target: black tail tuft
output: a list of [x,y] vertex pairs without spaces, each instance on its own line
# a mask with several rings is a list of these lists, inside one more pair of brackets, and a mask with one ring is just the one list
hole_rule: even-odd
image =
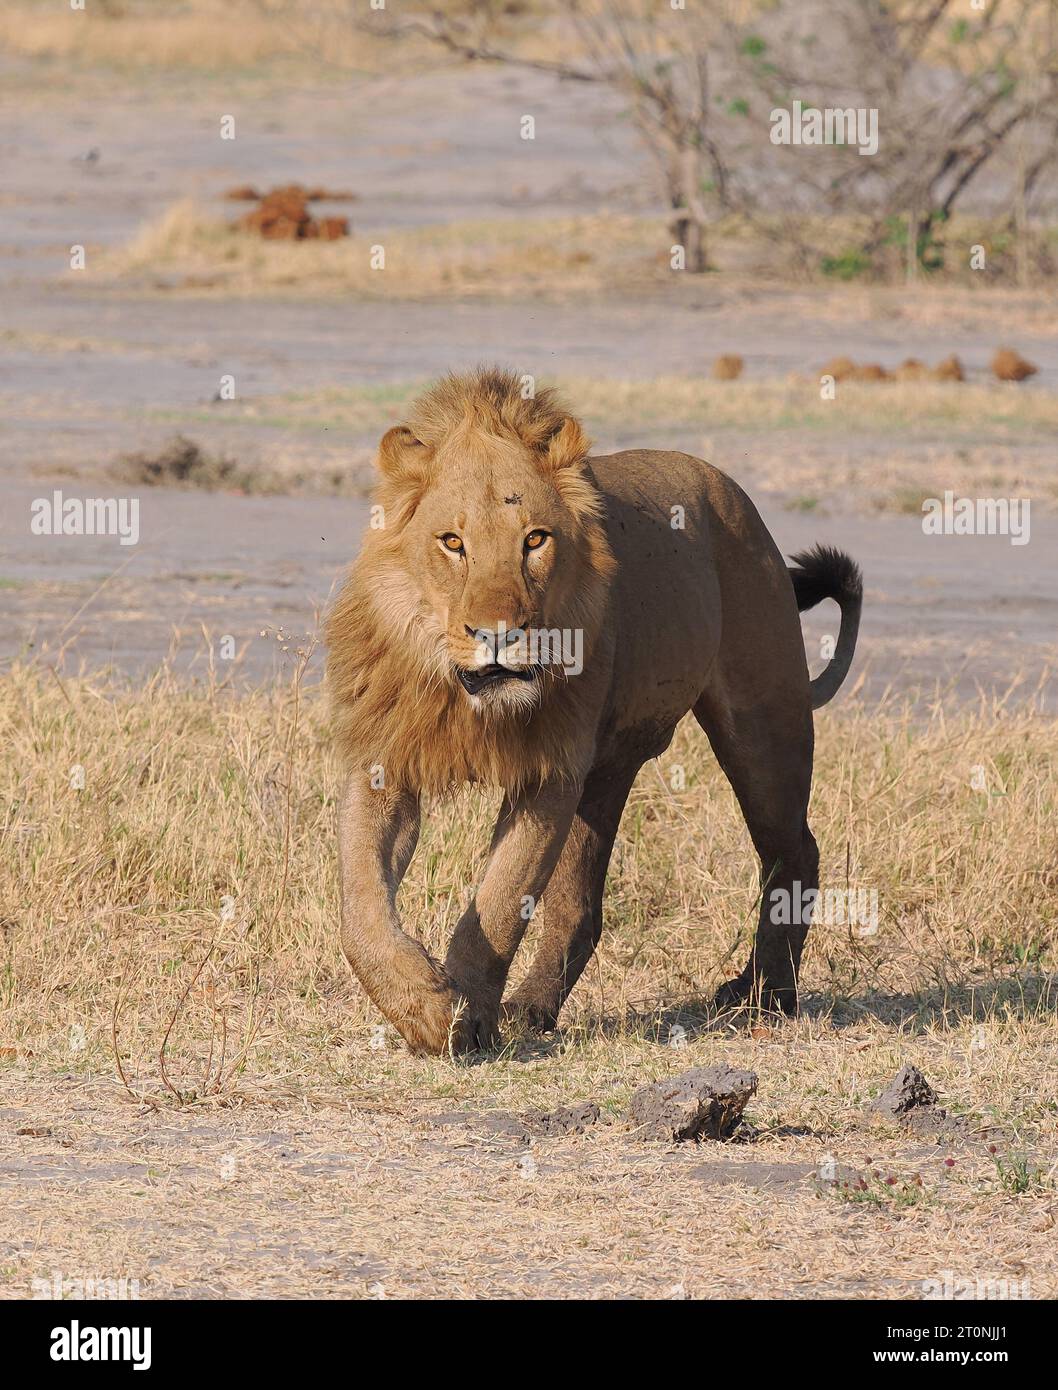
[[854,655],[861,613],[863,584],[859,565],[843,552],[833,547],[818,545],[812,549],[792,556],[793,566],[788,568],[799,611],[811,608],[825,599],[834,599],[840,607],[841,622],[833,657],[822,673],[810,681],[812,709],[817,709],[830,700],[840,687],[850,668]]
[[862,600],[863,584],[860,567],[851,557],[834,547],[817,545],[812,549],[790,556],[794,564],[788,570],[793,585],[799,611],[810,609],[825,599],[834,599],[843,607],[851,603],[859,604]]

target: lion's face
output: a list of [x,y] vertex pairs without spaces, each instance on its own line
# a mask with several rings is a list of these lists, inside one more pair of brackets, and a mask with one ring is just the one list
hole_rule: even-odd
[[560,626],[580,570],[581,535],[576,515],[564,499],[540,454],[520,441],[466,432],[446,441],[433,455],[431,477],[401,535],[399,550],[405,572],[417,586],[427,611],[424,624],[435,662],[449,680],[456,681],[478,713],[527,712],[539,703],[547,682],[576,670],[576,655],[584,640]]
[[605,501],[594,480],[587,437],[551,387],[524,394],[525,379],[495,368],[445,377],[411,406],[406,423],[387,430],[378,447],[376,504],[360,555],[327,620],[328,672],[339,739],[352,763],[385,769],[386,784],[440,793],[462,781],[482,781],[513,789],[575,774],[593,741],[590,730],[614,660],[612,600],[616,563],[609,544]]

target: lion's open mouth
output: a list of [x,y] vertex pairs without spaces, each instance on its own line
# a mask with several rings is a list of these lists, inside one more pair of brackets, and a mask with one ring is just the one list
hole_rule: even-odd
[[531,681],[535,679],[536,672],[534,667],[511,668],[496,663],[482,667],[466,668],[456,668],[456,673],[460,682],[469,695],[477,696],[484,690],[508,680]]

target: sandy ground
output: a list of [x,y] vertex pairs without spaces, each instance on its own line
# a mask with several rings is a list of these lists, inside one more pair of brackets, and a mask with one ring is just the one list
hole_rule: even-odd
[[[151,672],[171,653],[174,667],[205,677],[212,651],[218,679],[235,670],[240,680],[258,680],[283,669],[279,629],[297,643],[316,630],[319,615],[359,543],[366,517],[365,504],[349,498],[261,498],[152,489],[141,491],[140,544],[126,548],[114,537],[33,537],[24,522],[39,485],[7,484],[0,530],[1,580],[9,621],[0,641],[0,656],[35,655],[68,671],[109,665],[136,677]],[[973,698],[979,690],[1001,694],[1020,676],[1019,697],[1032,693],[1058,657],[1058,521],[1047,516],[1034,521],[1031,544],[1016,546],[1000,537],[923,537],[920,519],[900,516],[823,518],[764,508],[764,514],[782,550],[788,554],[819,540],[844,546],[861,562],[867,578],[867,596],[853,683],[870,699],[890,689],[927,693],[935,684],[958,698]],[[835,614],[826,606],[805,616],[806,647],[812,667],[820,667],[819,640],[834,629]],[[223,660],[219,640],[234,637],[235,663]],[[65,497],[84,490],[59,479]]]
[[[984,1119],[933,1134],[862,1115],[836,1133],[828,1125],[780,1124],[743,1143],[669,1146],[645,1142],[616,1118],[581,1135],[541,1138],[513,1110],[404,1095],[380,1102],[355,1094],[278,1093],[224,1109],[146,1110],[128,1101],[110,1079],[73,1075],[22,1085],[18,1072],[9,1075],[0,1117],[0,1246],[4,1255],[0,1297],[28,1297],[33,1279],[127,1278],[142,1298],[352,1297],[683,1298],[923,1298],[930,1279],[1006,1280],[1009,1297],[1053,1298],[1058,1290],[1054,1191],[1013,1196],[998,1189],[988,1143],[1000,1133]],[[843,1182],[867,1174],[873,1196],[852,1199],[828,1185],[834,1172]],[[849,1036],[831,1045],[851,1053],[867,1045]]]

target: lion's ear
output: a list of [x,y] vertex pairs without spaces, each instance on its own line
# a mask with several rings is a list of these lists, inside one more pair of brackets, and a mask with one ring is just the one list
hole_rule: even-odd
[[544,456],[554,485],[574,514],[584,522],[600,517],[602,504],[600,496],[585,464],[591,448],[591,441],[577,420],[568,416],[551,436]]
[[591,449],[591,442],[578,421],[572,417],[567,417],[551,437],[547,446],[547,458],[550,465],[555,470],[578,466],[583,463]]
[[377,458],[377,465],[380,471],[389,481],[401,485],[419,485],[424,479],[429,451],[406,425],[398,425],[387,431],[380,442]]

